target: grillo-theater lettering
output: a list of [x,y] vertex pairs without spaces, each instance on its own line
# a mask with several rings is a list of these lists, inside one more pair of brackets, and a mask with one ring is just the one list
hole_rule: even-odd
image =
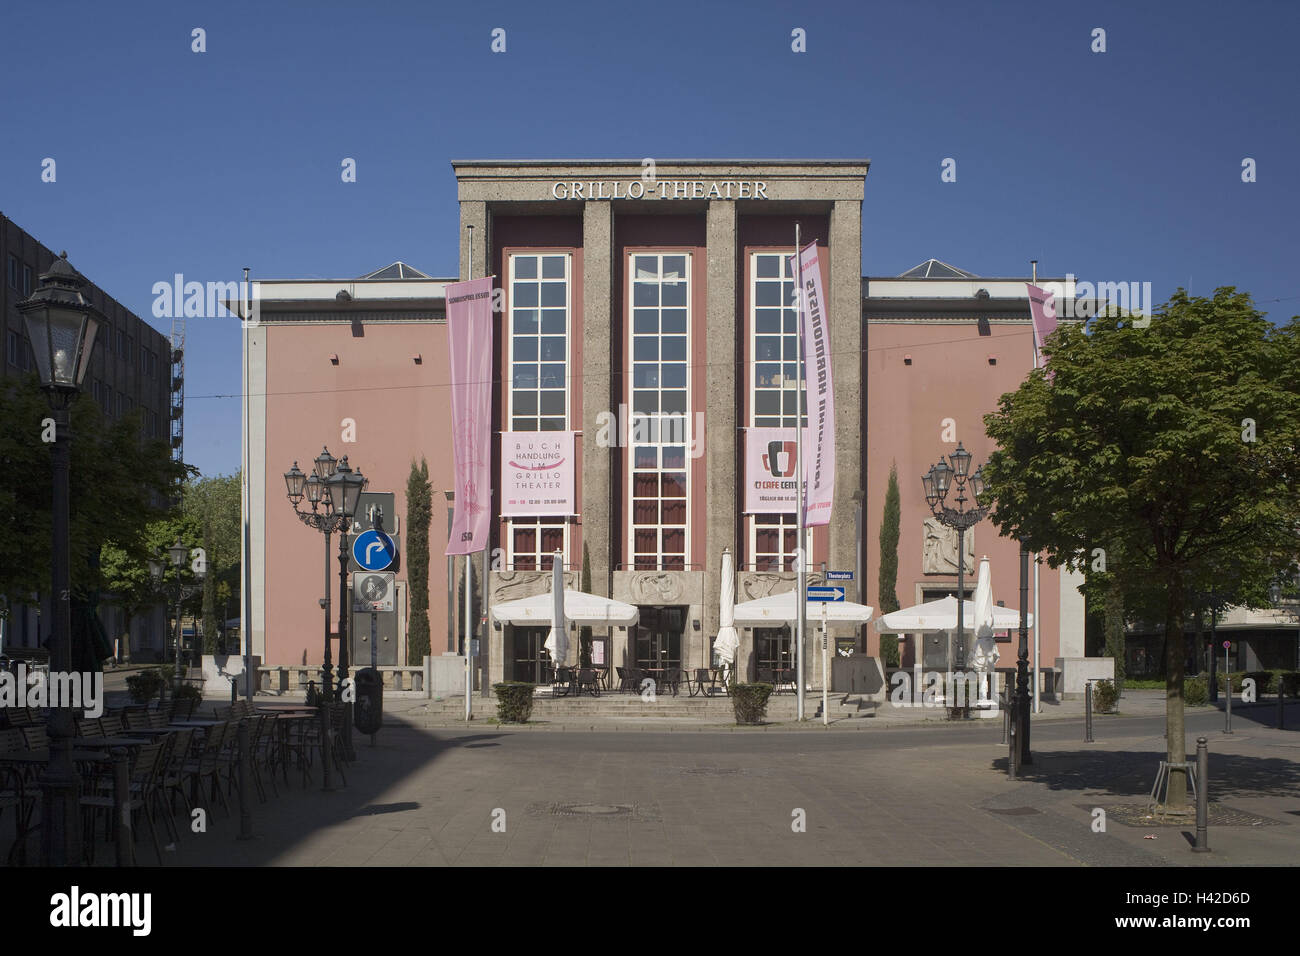
[[551,191],[554,199],[610,200],[629,199],[702,200],[725,199],[768,199],[766,181],[714,181],[692,180],[683,181],[663,180],[646,181],[637,179],[628,181],[560,181],[553,184]]

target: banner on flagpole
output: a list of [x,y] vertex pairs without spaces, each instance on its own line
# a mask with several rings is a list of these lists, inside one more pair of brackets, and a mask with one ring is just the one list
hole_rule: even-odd
[[1030,305],[1034,333],[1035,367],[1040,367],[1042,363],[1041,357],[1043,342],[1057,327],[1057,323],[1054,294],[1030,283],[1026,283]]
[[799,307],[804,345],[805,386],[807,397],[809,443],[804,446],[805,510],[805,526],[829,525],[833,503],[836,462],[834,403],[828,323],[816,242],[808,244],[801,252],[798,273],[800,278]]
[[492,331],[492,276],[446,285],[447,331],[450,355],[451,403],[456,484],[453,523],[445,555],[468,555],[488,548],[491,512],[491,407],[493,338]]

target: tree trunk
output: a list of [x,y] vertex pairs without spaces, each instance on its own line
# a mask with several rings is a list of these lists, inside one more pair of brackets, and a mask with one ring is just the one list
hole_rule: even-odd
[[1126,675],[1124,615],[1122,587],[1117,574],[1113,574],[1107,589],[1104,617],[1104,637],[1106,654],[1115,660],[1115,682],[1117,694],[1122,693],[1124,679]]
[[1186,751],[1183,690],[1185,659],[1183,629],[1183,592],[1181,576],[1175,573],[1169,577],[1165,633],[1166,655],[1166,713],[1167,759],[1171,763],[1165,808],[1169,810],[1181,810],[1187,807],[1186,770],[1173,766],[1185,762]]

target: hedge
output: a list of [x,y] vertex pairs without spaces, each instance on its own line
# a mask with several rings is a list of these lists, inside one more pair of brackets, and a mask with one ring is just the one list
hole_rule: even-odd
[[774,685],[767,683],[737,683],[732,688],[732,700],[736,723],[740,725],[762,725],[765,716],[768,700],[774,689]]
[[534,684],[525,682],[510,681],[494,684],[493,689],[498,698],[498,718],[501,723],[525,723],[529,721],[533,707]]

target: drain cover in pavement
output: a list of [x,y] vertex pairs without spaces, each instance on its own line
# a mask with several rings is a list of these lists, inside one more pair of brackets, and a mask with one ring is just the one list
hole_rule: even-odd
[[744,769],[736,768],[716,768],[701,767],[697,768],[686,768],[681,771],[683,774],[698,775],[743,775],[747,773]]
[[[1166,815],[1152,814],[1145,805],[1102,805],[1109,819],[1127,826],[1144,828],[1164,826],[1188,829],[1197,826],[1194,810],[1185,815],[1171,814]],[[1249,827],[1287,825],[1282,821],[1276,820],[1214,802],[1210,802],[1207,807],[1208,813],[1207,825],[1214,827]],[[1085,805],[1077,805],[1084,809],[1093,809]]]
[[656,808],[627,804],[567,803],[549,803],[547,804],[532,804],[527,809],[527,813],[532,816],[555,816],[573,819],[635,819],[641,821],[656,821],[661,818]]

